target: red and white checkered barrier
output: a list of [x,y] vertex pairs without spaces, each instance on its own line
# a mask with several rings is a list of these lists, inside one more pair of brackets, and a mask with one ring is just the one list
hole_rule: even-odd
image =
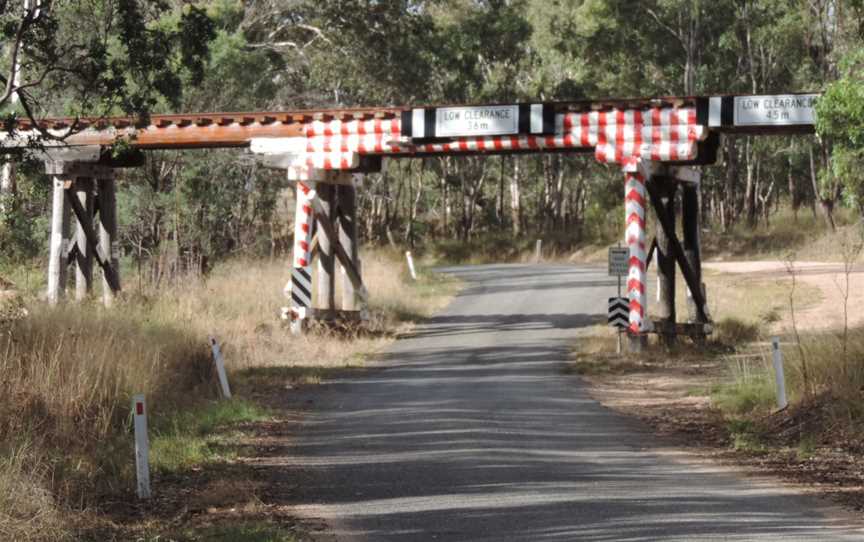
[[353,155],[424,154],[443,154],[467,152],[479,152],[575,149],[594,149],[598,160],[605,163],[623,163],[633,157],[658,161],[681,161],[695,158],[698,141],[704,140],[708,133],[706,127],[697,123],[695,107],[597,111],[559,114],[555,118],[555,135],[526,135],[453,138],[449,141],[414,144],[402,142],[401,123],[399,119],[311,121],[304,128],[307,166],[322,169],[352,169],[358,166]]

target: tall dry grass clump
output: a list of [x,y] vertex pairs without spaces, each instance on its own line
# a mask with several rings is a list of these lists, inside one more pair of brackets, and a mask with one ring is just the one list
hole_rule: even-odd
[[[826,333],[802,336],[800,348],[785,348],[784,353],[792,370],[787,372],[787,385],[798,398],[805,399],[810,396],[823,402],[836,414],[860,427],[864,417],[864,328],[850,329],[845,336],[839,333]],[[806,386],[802,368],[807,366],[807,377]]]
[[[279,317],[281,307],[290,304],[282,290],[290,276],[289,264],[283,260],[233,261],[219,266],[204,278],[187,279],[180,283],[161,287],[158,291],[146,289],[138,295],[156,320],[173,322],[199,336],[215,335],[223,347],[229,372],[252,367],[290,366],[343,366],[354,356],[381,348],[407,322],[416,321],[435,312],[447,298],[450,283],[443,279],[423,274],[418,284],[408,284],[402,253],[379,251],[362,254],[363,277],[370,296],[370,320],[361,334],[332,333],[322,329],[304,337],[293,337]],[[340,306],[341,274],[337,271],[337,306]],[[313,272],[313,286],[317,279]]]
[[0,539],[17,540],[46,533],[42,539],[51,540],[61,537],[54,525],[64,505],[88,506],[106,494],[129,488],[132,472],[128,414],[131,394],[145,393],[166,405],[180,401],[185,394],[202,384],[210,365],[206,346],[181,328],[146,319],[145,314],[130,306],[109,312],[90,305],[71,305],[53,309],[37,305],[30,308],[31,316],[6,323],[0,331],[0,413],[0,484]]

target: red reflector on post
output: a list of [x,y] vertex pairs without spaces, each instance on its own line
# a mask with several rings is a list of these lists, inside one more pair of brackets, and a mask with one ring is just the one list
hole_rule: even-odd
[[140,402],[136,402],[136,415],[140,415],[139,416],[144,414],[144,404]]

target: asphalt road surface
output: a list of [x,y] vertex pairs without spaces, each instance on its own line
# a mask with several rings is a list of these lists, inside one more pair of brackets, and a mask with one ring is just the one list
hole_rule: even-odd
[[589,397],[578,377],[561,372],[580,329],[597,322],[616,286],[603,270],[560,265],[489,265],[446,269],[467,281],[466,287],[442,313],[382,354],[386,366],[331,382],[314,392],[314,404],[291,451],[292,465],[285,467],[301,515],[323,519],[329,531],[321,540],[370,541],[507,541],[864,540],[857,518],[769,481],[757,480],[663,447],[640,423],[606,409]]

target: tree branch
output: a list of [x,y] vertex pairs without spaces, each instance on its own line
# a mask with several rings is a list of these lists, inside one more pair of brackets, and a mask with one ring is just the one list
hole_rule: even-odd
[[655,21],[659,25],[665,30],[670,33],[673,37],[677,39],[679,43],[686,52],[687,48],[684,38],[680,32],[676,30],[667,23],[664,22],[656,12],[652,9],[648,7],[643,7],[646,13],[648,13]]

